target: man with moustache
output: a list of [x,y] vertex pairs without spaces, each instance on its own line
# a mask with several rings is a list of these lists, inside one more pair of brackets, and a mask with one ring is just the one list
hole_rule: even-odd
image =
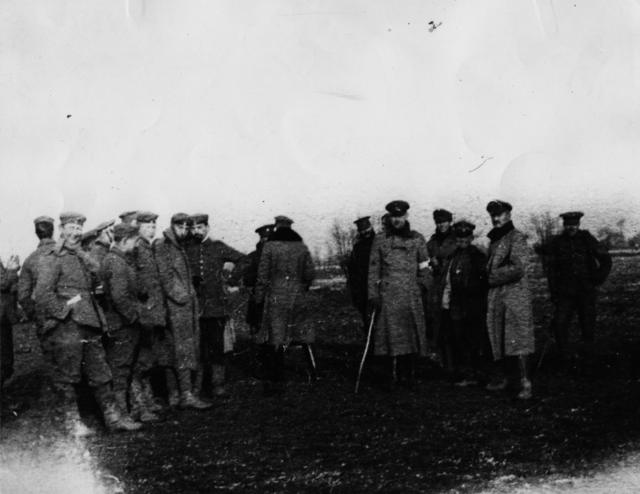
[[197,395],[192,374],[200,371],[200,331],[198,317],[199,312],[197,296],[193,285],[191,270],[185,248],[188,242],[188,235],[191,222],[190,217],[184,213],[175,213],[171,219],[171,226],[163,232],[163,237],[154,243],[155,256],[158,264],[160,280],[167,302],[169,323],[174,343],[174,360],[180,392],[179,406],[183,408],[204,409],[211,408],[211,404],[201,400]]
[[411,229],[408,220],[409,205],[406,201],[398,200],[387,203],[386,208],[389,214],[389,227],[386,233],[375,237],[371,250],[368,277],[368,289],[369,307],[375,311],[375,323],[373,335],[373,355],[389,357],[391,385],[399,381],[409,386],[413,384],[415,359],[417,355],[423,356],[427,355],[424,315],[421,294],[428,272],[429,259],[426,242],[423,236]]
[[363,328],[366,335],[369,324],[368,297],[367,295],[368,281],[369,259],[372,245],[375,238],[375,232],[371,224],[369,216],[365,216],[354,221],[357,228],[357,234],[349,259],[347,268],[348,278],[348,283],[353,304],[360,314],[363,322]]
[[198,298],[199,305],[200,341],[203,390],[211,390],[212,395],[218,397],[226,395],[225,381],[226,377],[226,362],[224,342],[224,333],[229,314],[225,281],[223,277],[223,269],[226,262],[237,264],[245,255],[219,240],[212,240],[210,236],[209,215],[200,213],[191,216],[192,225],[191,230],[192,240],[186,250],[190,263],[193,282]]
[[56,413],[61,416],[68,431],[75,435],[87,435],[93,432],[80,421],[74,387],[84,375],[101,409],[108,429],[112,431],[130,431],[139,429],[141,424],[133,421],[118,409],[110,384],[112,377],[102,343],[102,336],[106,326],[104,315],[93,294],[92,274],[99,270],[94,260],[79,247],[85,218],[82,214],[68,212],[60,215],[61,239],[50,253],[43,256],[38,266],[38,274],[34,295],[38,316],[43,322],[43,340],[52,361],[52,379],[58,396]]
[[509,384],[510,371],[509,364],[515,361],[518,365],[520,385],[518,399],[528,399],[532,398],[532,385],[529,373],[529,356],[534,352],[535,346],[531,295],[526,274],[529,255],[529,248],[524,234],[515,228],[511,219],[512,205],[503,201],[495,200],[488,203],[486,209],[490,216],[494,227],[488,234],[490,241],[487,273],[489,290],[488,295],[487,327],[494,360],[502,362],[502,372],[500,378],[488,384],[487,389],[491,391],[506,390]]

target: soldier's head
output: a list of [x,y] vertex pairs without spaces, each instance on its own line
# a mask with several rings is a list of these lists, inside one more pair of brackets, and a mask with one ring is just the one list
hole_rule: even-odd
[[269,240],[270,237],[273,233],[275,229],[275,225],[271,224],[267,224],[260,227],[255,230],[255,231],[259,236],[260,240],[258,241],[262,244]]
[[450,230],[452,223],[453,218],[452,213],[444,209],[437,209],[433,211],[433,218],[436,225],[436,230],[442,233],[446,233]]
[[294,223],[294,221],[288,217],[283,215],[279,215],[274,218],[274,225],[276,230],[279,229],[290,229],[292,224]]
[[511,221],[511,216],[512,206],[507,202],[499,200],[493,200],[487,204],[486,209],[490,216],[493,226],[498,228],[503,226]]
[[40,216],[34,220],[35,232],[37,236],[40,240],[46,239],[50,239],[53,237],[54,225],[54,219],[50,217],[46,216]]
[[95,230],[97,236],[96,241],[106,245],[111,245],[114,239],[113,236],[113,227],[115,220],[104,222],[97,226]]
[[356,226],[358,234],[362,237],[365,237],[373,234],[373,227],[370,221],[370,216],[367,216],[356,219],[358,220],[353,221]]
[[563,221],[563,231],[570,236],[574,236],[579,231],[580,227],[580,221],[584,213],[577,211],[564,213],[560,215]]
[[389,222],[391,227],[398,230],[403,228],[407,224],[408,218],[408,209],[410,208],[409,204],[405,201],[400,200],[396,200],[391,202],[387,204],[385,208],[389,215]]
[[85,216],[81,214],[73,212],[65,212],[60,215],[60,237],[64,240],[66,244],[72,247],[79,246],[82,238],[83,226],[86,220]]
[[183,241],[187,239],[189,233],[189,229],[191,225],[190,217],[184,213],[177,213],[172,216],[171,221],[171,228],[174,234],[179,241]]
[[137,213],[136,218],[136,223],[139,228],[139,236],[145,239],[150,242],[155,238],[157,228],[156,223],[158,215],[151,212],[143,211]]
[[191,229],[191,233],[194,238],[198,241],[202,242],[208,235],[210,230],[209,223],[209,215],[202,213],[191,215],[190,219],[192,223]]
[[127,253],[132,252],[135,248],[136,242],[139,235],[139,230],[138,226],[125,223],[120,223],[113,228],[113,236],[115,244],[122,252]]
[[456,238],[456,244],[459,249],[464,249],[470,246],[472,242],[474,237],[473,233],[475,229],[475,225],[467,221],[461,220],[452,225],[452,228]]
[[131,224],[136,224],[137,213],[139,213],[136,211],[125,211],[119,215],[119,217],[122,223]]

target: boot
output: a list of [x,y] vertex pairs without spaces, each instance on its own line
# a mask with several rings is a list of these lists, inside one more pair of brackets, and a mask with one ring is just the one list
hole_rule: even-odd
[[178,388],[178,384],[174,370],[175,369],[170,368],[166,368],[165,373],[166,383],[168,395],[168,403],[171,408],[177,407],[180,401],[180,396]]
[[127,394],[126,390],[114,390],[114,396],[115,402],[119,410],[124,414],[128,413]]
[[501,362],[499,363],[500,371],[499,370],[500,375],[493,378],[487,385],[485,389],[488,391],[493,392],[505,391],[509,387],[509,383],[508,374],[509,376],[507,359],[503,358]]
[[215,397],[223,397],[227,395],[227,391],[224,385],[225,381],[226,367],[223,365],[215,364],[211,366],[212,384],[212,395]]
[[57,402],[57,416],[61,418],[63,422],[63,430],[69,435],[75,438],[79,438],[92,436],[96,434],[95,430],[85,425],[80,417],[77,405],[75,391],[72,384],[57,384],[55,387],[55,393]]
[[523,400],[527,400],[532,398],[532,385],[531,381],[529,377],[528,368],[528,362],[527,355],[521,355],[518,357],[518,361],[520,373],[520,379],[521,387],[520,391],[517,396],[517,398]]
[[192,390],[191,369],[182,369],[178,371],[178,375],[180,390],[181,391],[180,396],[179,408],[189,408],[201,410],[207,409],[212,407],[212,404],[201,400],[193,394]]
[[155,398],[151,384],[149,378],[141,378],[142,390],[142,395],[147,406],[149,410],[155,413],[164,411],[164,408],[160,402]]
[[116,404],[113,393],[111,391],[108,384],[104,384],[94,388],[94,393],[96,400],[102,410],[106,427],[110,432],[127,431],[134,431],[141,428],[142,424],[133,420],[127,415],[121,414]]
[[131,417],[143,423],[154,422],[160,421],[160,417],[149,409],[143,393],[143,387],[140,379],[134,377],[132,380],[130,389],[131,393],[132,408],[131,409]]

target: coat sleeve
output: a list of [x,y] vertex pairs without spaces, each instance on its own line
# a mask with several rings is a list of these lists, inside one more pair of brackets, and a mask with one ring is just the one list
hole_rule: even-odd
[[71,306],[67,305],[65,300],[61,300],[56,293],[56,286],[60,273],[60,266],[58,262],[53,262],[47,255],[40,258],[38,265],[38,276],[34,293],[34,298],[37,310],[44,319],[53,318],[60,320],[64,320],[71,310]]
[[488,280],[489,286],[494,287],[517,282],[525,275],[526,271],[527,258],[529,250],[524,235],[516,232],[513,236],[509,255],[505,264],[490,271]]
[[154,253],[158,268],[159,277],[165,296],[173,302],[179,305],[185,305],[190,299],[189,293],[180,285],[179,281],[174,278],[172,271],[172,258],[168,248],[165,243],[158,242],[154,244]]
[[136,294],[131,292],[129,284],[129,275],[127,266],[125,262],[114,261],[112,262],[107,261],[104,263],[103,278],[108,287],[110,298],[114,309],[130,324],[135,322],[139,317],[139,309]]
[[381,278],[382,261],[381,257],[380,246],[381,241],[377,235],[373,241],[369,261],[368,284],[368,295],[369,299],[380,296],[379,285]]
[[272,253],[272,244],[267,243],[263,249],[258,267],[257,281],[255,291],[255,297],[258,302],[264,301],[270,280],[271,267],[273,254]]

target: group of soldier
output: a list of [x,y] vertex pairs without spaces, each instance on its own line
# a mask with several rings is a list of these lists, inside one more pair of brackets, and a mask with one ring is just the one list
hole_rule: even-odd
[[[54,219],[43,215],[34,220],[39,246],[21,265],[13,255],[0,274],[1,287],[17,286],[17,299],[26,316],[34,322],[55,395],[55,416],[61,418],[64,429],[81,436],[92,432],[79,418],[76,386],[83,381],[91,387],[109,430],[137,430],[146,422],[161,420],[167,407],[209,409],[213,400],[225,395],[227,356],[232,347],[229,320],[229,294],[243,285],[249,292],[247,322],[260,346],[264,370],[265,395],[282,393],[285,351],[291,344],[302,344],[311,374],[315,379],[314,332],[304,321],[306,295],[316,274],[310,252],[286,215],[255,230],[260,237],[255,250],[247,256],[211,236],[207,214],[173,214],[169,227],[156,239],[156,213],[135,210],[120,215],[121,222],[108,221],[83,234],[84,215],[76,213],[60,214],[59,239],[54,241]],[[428,241],[409,226],[407,201],[387,203],[380,231],[375,232],[369,216],[355,221],[358,232],[348,264],[348,281],[355,307],[361,314],[368,349],[387,363],[388,383],[413,385],[417,357],[437,354],[457,386],[484,383],[492,392],[515,388],[519,399],[531,398],[530,358],[535,348],[531,293],[527,277],[530,252],[525,235],[511,222],[512,206],[501,200],[490,201],[486,208],[493,224],[487,253],[473,244],[475,225],[465,220],[454,222],[451,212],[439,208],[433,214],[436,230]],[[568,325],[577,310],[585,343],[593,342],[597,287],[606,279],[612,264],[608,251],[587,231],[578,229],[582,212],[562,213],[564,230],[539,248],[555,307],[553,330],[560,354],[566,349]],[[150,376],[163,376],[167,399],[161,401]],[[489,359],[500,363],[489,380],[486,365]]]
[[[168,406],[204,410],[213,406],[203,396],[213,399],[225,395],[226,356],[232,347],[229,325],[228,295],[242,282],[250,292],[247,320],[256,334],[264,326],[263,348],[267,382],[265,389],[271,392],[283,379],[283,347],[289,343],[302,294],[308,289],[314,277],[314,268],[309,251],[299,235],[291,228],[293,221],[285,216],[275,217],[275,224],[264,225],[256,230],[260,238],[255,251],[246,256],[221,241],[210,239],[209,215],[176,213],[172,216],[170,227],[156,240],[156,213],[133,210],[120,215],[121,222],[108,221],[83,234],[85,216],[69,212],[60,215],[59,240],[54,240],[54,219],[46,216],[34,219],[38,248],[26,258],[21,270],[17,257],[11,257],[2,276],[3,282],[17,283],[18,301],[28,318],[34,321],[55,396],[55,416],[62,420],[61,426],[71,434],[82,436],[94,432],[81,421],[77,405],[77,386],[83,381],[91,388],[108,429],[114,431],[138,430],[143,423],[161,420]],[[166,400],[159,400],[150,379],[152,374],[164,376]],[[231,262],[232,271],[224,268]]]
[[[381,232],[376,233],[368,215],[355,221],[358,233],[347,265],[348,279],[354,305],[361,314],[363,325],[372,344],[372,354],[386,358],[390,383],[412,384],[415,373],[415,361],[418,356],[432,355],[442,362],[455,384],[461,386],[484,384],[489,391],[515,389],[518,399],[532,398],[531,365],[530,358],[535,349],[532,298],[527,275],[531,256],[525,235],[513,225],[511,204],[497,199],[488,203],[486,209],[494,226],[488,235],[490,241],[487,253],[473,244],[475,225],[465,220],[454,222],[452,213],[441,208],[432,212],[436,230],[428,241],[419,233],[411,229],[408,220],[409,203],[402,201],[390,202],[382,219]],[[561,359],[567,347],[568,330],[573,314],[577,311],[584,345],[592,345],[594,337],[597,289],[605,280],[611,268],[611,258],[606,248],[587,231],[580,229],[581,211],[560,214],[564,230],[536,249],[542,257],[555,309],[551,334],[557,345],[557,354]],[[487,365],[491,360],[499,364],[492,369]]]

